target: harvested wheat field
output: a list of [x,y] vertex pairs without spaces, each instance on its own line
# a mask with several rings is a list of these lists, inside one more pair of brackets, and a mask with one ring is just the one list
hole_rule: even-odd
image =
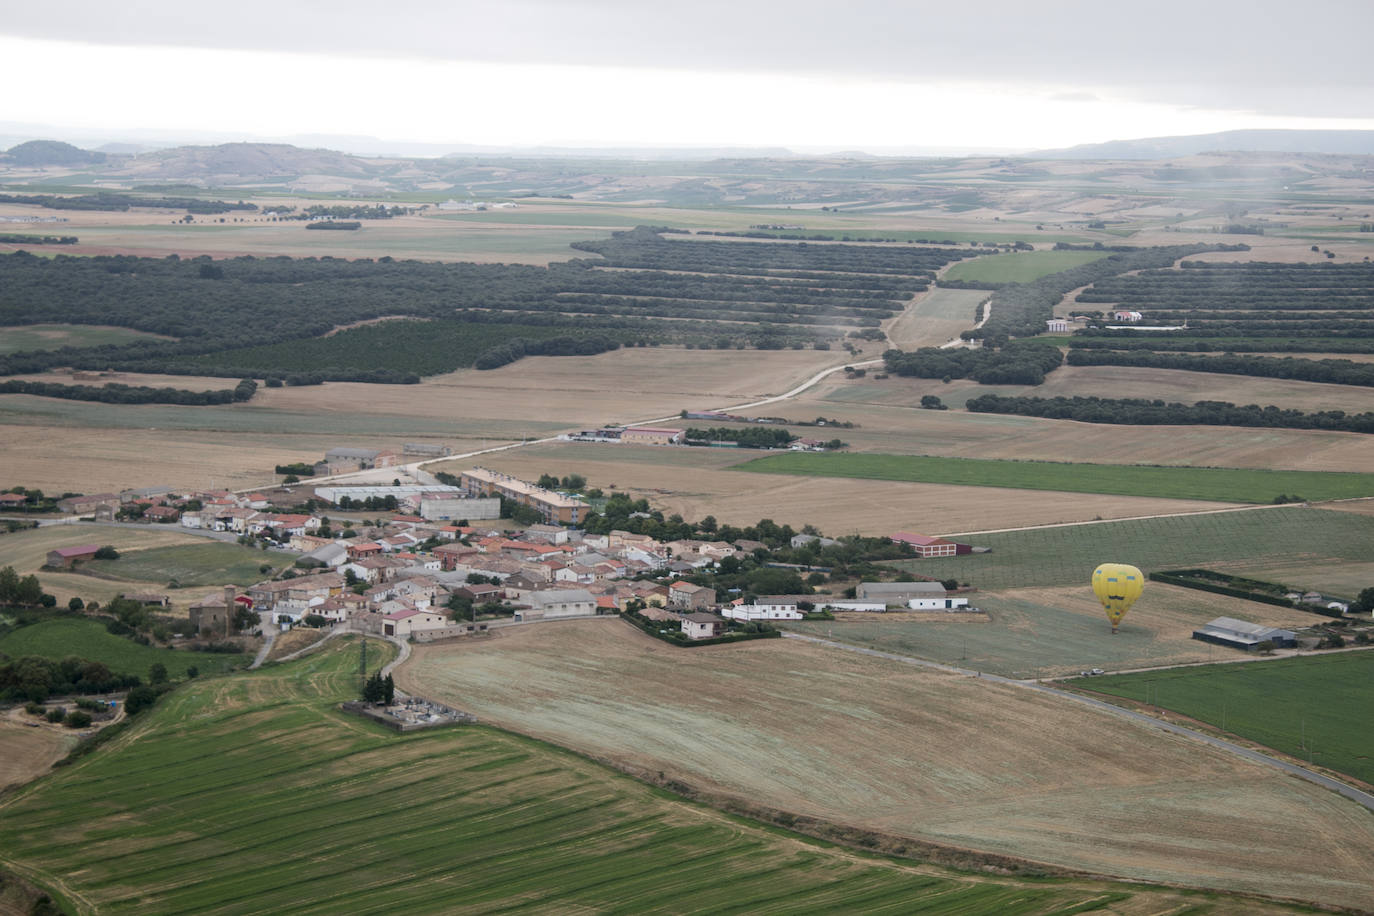
[[924,347],[940,346],[951,339],[957,338],[960,332],[975,326],[974,313],[979,304],[990,296],[989,291],[933,288],[919,295],[887,326],[886,332],[893,347],[908,350]]
[[661,773],[716,794],[879,831],[1114,875],[1362,906],[1374,897],[1374,882],[1363,861],[1374,842],[1374,820],[1367,811],[1331,793],[1208,748],[1065,701],[1012,687],[787,640],[685,650],[657,642],[615,619],[516,627],[480,644],[420,647],[398,674],[403,689],[457,703],[488,721],[572,747],[640,772]]
[[56,761],[60,759],[76,745],[77,737],[73,731],[62,726],[41,722],[41,717],[30,716],[20,707],[14,707],[0,721],[0,792],[12,786],[23,784],[46,773]]
[[[690,351],[680,348],[626,349],[593,357],[532,357],[492,371],[464,370],[431,378],[418,385],[336,384],[260,389],[249,403],[216,406],[124,405],[67,401],[23,395],[0,395],[0,428],[9,480],[45,490],[88,492],[161,484],[177,487],[259,487],[275,482],[274,465],[301,461],[314,462],[335,446],[398,448],[408,440],[444,444],[458,453],[615,421],[628,422],[678,414],[682,409],[738,403],[785,391],[837,359],[822,351],[785,351],[753,354],[741,361],[734,351]],[[153,386],[231,388],[233,380],[143,375],[104,379]]]
[[[585,475],[590,486],[646,497],[656,509],[694,521],[711,514],[725,524],[752,525],[764,517],[797,528],[810,523],[832,536],[857,533],[876,535],[903,529],[927,532],[968,531],[1200,511],[1229,506],[1218,502],[867,480],[767,475],[728,470],[729,465],[763,454],[752,450],[608,445],[592,443],[549,443],[478,459],[483,466],[531,480],[544,473]],[[470,460],[443,466],[452,472],[472,464]]]
[[[858,428],[839,433],[859,451],[1052,461],[1269,468],[1302,470],[1365,471],[1374,466],[1374,437],[1356,433],[1240,427],[1184,426],[1121,426],[992,414],[971,414],[959,409],[940,411],[919,409],[920,397],[933,393],[955,408],[970,396],[1012,390],[970,383],[912,379],[854,380],[834,376],[774,411],[778,415],[802,418],[822,416],[858,423]],[[1049,396],[1048,385],[1026,390],[1031,396]],[[1212,395],[1206,387],[1194,396],[1177,398],[1194,401]],[[1234,402],[1251,404],[1258,398],[1235,394]]]
[[1318,504],[1322,508],[1367,515],[1374,515],[1374,498],[1361,498],[1335,501]]

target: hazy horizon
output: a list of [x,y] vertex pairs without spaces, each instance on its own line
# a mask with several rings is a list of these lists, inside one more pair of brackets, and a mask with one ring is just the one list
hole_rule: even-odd
[[1222,2],[1199,8],[1173,0],[1160,0],[1148,16],[1087,3],[1057,2],[1030,8],[1003,0],[981,3],[975,16],[940,7],[857,0],[842,12],[813,0],[731,3],[707,0],[688,9],[659,10],[621,0],[517,0],[499,5],[400,0],[381,18],[370,4],[339,0],[325,17],[314,8],[246,0],[229,17],[214,9],[150,0],[132,11],[76,0],[60,9],[33,5],[9,10],[0,30],[0,54],[33,90],[9,95],[0,115],[9,124],[54,125],[71,135],[111,136],[139,129],[167,136],[209,135],[249,140],[311,136],[375,138],[382,144],[509,148],[784,147],[798,153],[1020,152],[1131,138],[1198,134],[1240,129],[1374,129],[1374,76],[1332,62],[1359,61],[1374,8],[1349,0],[1328,3],[1320,17],[1288,17],[1277,4]]

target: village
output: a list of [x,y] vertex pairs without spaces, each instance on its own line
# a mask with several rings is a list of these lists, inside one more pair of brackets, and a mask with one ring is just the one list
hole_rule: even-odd
[[[303,624],[419,642],[485,635],[493,628],[544,620],[630,614],[654,634],[695,641],[768,632],[772,621],[824,619],[837,612],[978,612],[952,581],[859,582],[839,595],[798,593],[766,595],[702,584],[723,565],[733,569],[745,558],[793,574],[798,564],[769,563],[770,545],[757,540],[660,539],[622,529],[596,535],[578,527],[593,510],[588,498],[475,466],[458,475],[455,483],[326,484],[238,494],[220,490],[178,494],[156,487],[64,499],[59,508],[100,522],[122,519],[173,526],[293,555],[292,566],[245,589],[229,585],[197,596],[185,605],[192,631],[203,638],[230,638],[241,632],[283,630]],[[898,555],[917,557],[955,556],[978,548],[902,531],[888,539]],[[334,472],[375,468],[388,457],[372,449],[332,449],[318,468]],[[49,568],[72,569],[97,556],[101,547],[91,544],[53,550],[46,560]],[[322,507],[382,509],[384,517],[338,526]],[[822,548],[839,543],[818,534],[800,533],[789,536],[785,546]],[[276,511],[272,501],[285,493],[313,508],[310,513]],[[171,607],[175,598],[157,591],[124,595],[148,605]],[[520,526],[502,514],[540,519]]]

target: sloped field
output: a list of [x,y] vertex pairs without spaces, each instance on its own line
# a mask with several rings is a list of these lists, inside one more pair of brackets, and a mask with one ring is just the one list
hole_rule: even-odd
[[1149,880],[1252,891],[1361,906],[1374,894],[1360,851],[1374,843],[1374,817],[1338,796],[1185,740],[1029,691],[785,640],[753,645],[682,650],[657,643],[616,620],[523,628],[479,645],[421,648],[401,673],[405,687],[453,699],[493,721],[637,768],[755,803],[923,840]]

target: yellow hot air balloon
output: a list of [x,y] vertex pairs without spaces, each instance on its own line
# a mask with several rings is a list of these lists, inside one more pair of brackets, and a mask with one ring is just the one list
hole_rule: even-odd
[[1115,563],[1106,563],[1097,567],[1093,572],[1091,582],[1094,593],[1101,603],[1112,625],[1112,632],[1116,633],[1121,620],[1143,591],[1144,577],[1139,569],[1131,565]]

